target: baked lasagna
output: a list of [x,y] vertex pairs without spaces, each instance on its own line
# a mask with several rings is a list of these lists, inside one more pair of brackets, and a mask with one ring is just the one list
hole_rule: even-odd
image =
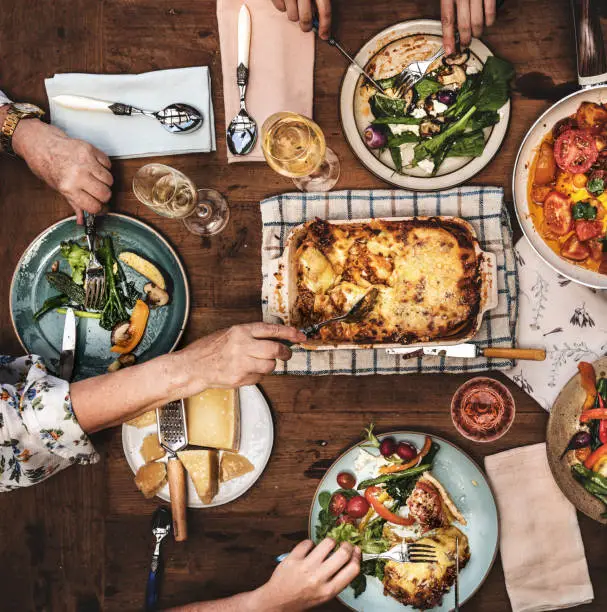
[[357,223],[335,224],[318,219],[309,223],[301,238],[295,257],[297,296],[293,317],[298,325],[305,326],[343,314],[373,288],[377,288],[377,297],[370,312],[360,321],[350,323],[338,322],[322,328],[316,337],[324,343],[396,343],[407,344],[448,337],[467,331],[474,325],[480,306],[480,264],[475,239],[465,223],[437,217],[433,218],[415,218],[400,221],[378,220]]

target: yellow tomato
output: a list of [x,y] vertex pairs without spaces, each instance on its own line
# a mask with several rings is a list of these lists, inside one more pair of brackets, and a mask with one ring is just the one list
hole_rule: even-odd
[[588,180],[585,174],[580,173],[576,173],[573,177],[573,185],[578,189],[584,188],[586,185]]

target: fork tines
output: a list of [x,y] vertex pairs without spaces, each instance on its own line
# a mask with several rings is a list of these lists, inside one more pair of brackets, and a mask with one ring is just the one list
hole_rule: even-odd
[[394,85],[394,89],[395,93],[398,98],[402,98],[415,84],[422,77],[420,77],[409,72],[404,72],[399,75],[395,81]]
[[88,309],[101,310],[104,301],[105,285],[105,277],[103,269],[97,269],[93,268],[92,270],[87,270],[85,280],[85,307]]
[[408,546],[407,551],[409,559],[409,562],[416,563],[435,562],[437,561],[436,550],[433,545],[413,543]]

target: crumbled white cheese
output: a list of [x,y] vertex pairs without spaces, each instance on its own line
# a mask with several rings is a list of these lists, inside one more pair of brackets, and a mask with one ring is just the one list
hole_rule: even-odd
[[402,134],[406,132],[411,132],[416,135],[419,135],[419,125],[415,124],[390,124],[389,127],[392,133],[396,136]]
[[411,117],[412,116],[415,118],[422,118],[426,117],[427,114],[424,108],[419,107],[414,109],[411,113]]
[[400,146],[400,150],[403,167],[408,166],[412,163],[414,156],[414,151],[415,143],[406,143]]
[[465,71],[467,75],[470,75],[475,74],[479,72],[479,69],[475,66],[468,65]]
[[437,100],[433,100],[432,102],[433,108],[430,112],[431,116],[436,116],[443,113],[448,109],[447,105],[442,103]]
[[429,174],[433,173],[434,167],[434,162],[428,159],[424,159],[419,162],[418,163],[418,167],[423,170]]
[[418,522],[410,526],[405,526],[397,525],[390,523],[390,529],[395,536],[405,539],[418,539],[421,535],[421,527]]
[[374,471],[374,474],[381,466],[389,464],[382,455],[374,455],[361,448],[359,450],[359,454],[354,464],[354,471],[357,473],[370,469]]

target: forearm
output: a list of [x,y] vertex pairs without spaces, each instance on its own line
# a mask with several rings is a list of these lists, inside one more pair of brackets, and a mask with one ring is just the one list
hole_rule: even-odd
[[[41,129],[43,130],[49,126],[38,119],[31,118],[26,120],[20,121],[16,128],[12,138],[12,147],[16,154],[27,161],[32,150],[36,145],[36,133],[39,134]],[[3,104],[0,100],[0,127],[4,124],[9,108],[8,104]]]
[[253,591],[239,594],[235,596],[223,599],[211,601],[193,603],[181,607],[173,608],[168,612],[273,612],[274,609],[268,606],[262,599],[261,590],[260,589]]
[[186,369],[182,365],[183,356],[179,351],[113,373],[95,377],[73,383],[70,387],[70,391],[73,410],[83,431],[90,433],[119,424],[147,410],[153,409],[170,401],[187,396],[191,382]]

